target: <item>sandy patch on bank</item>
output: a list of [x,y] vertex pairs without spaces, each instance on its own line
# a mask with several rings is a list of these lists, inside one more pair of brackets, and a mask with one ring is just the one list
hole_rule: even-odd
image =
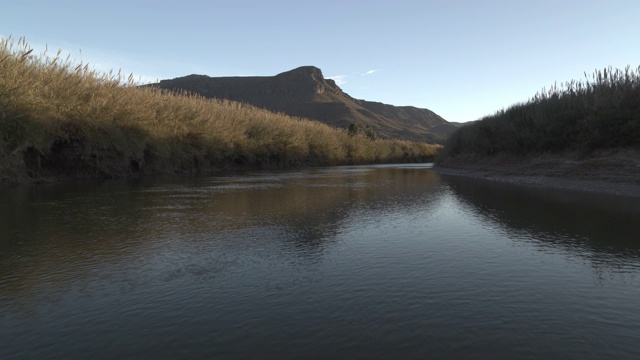
[[585,159],[581,159],[574,156],[541,156],[523,161],[511,158],[494,158],[489,160],[472,158],[458,159],[442,164],[436,164],[433,170],[441,174],[471,177],[503,182],[533,186],[558,188],[625,196],[640,197],[640,150],[625,150],[614,152],[597,154]]

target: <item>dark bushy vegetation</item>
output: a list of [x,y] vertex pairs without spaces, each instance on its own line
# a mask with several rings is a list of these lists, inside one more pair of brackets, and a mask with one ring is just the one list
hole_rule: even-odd
[[585,156],[597,150],[640,147],[640,67],[634,70],[628,67],[623,70],[608,68],[601,71],[597,70],[589,77],[585,72],[585,80],[569,82],[538,93],[526,103],[515,105],[494,115],[486,117],[475,123],[461,128],[449,139],[439,157],[440,162],[462,155],[489,156],[504,154],[519,156],[529,156],[546,153],[560,153],[566,151],[576,151]]

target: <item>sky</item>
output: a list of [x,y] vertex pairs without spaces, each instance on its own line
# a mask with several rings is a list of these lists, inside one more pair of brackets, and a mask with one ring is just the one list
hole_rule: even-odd
[[398,0],[377,1],[337,0],[308,1],[258,0],[193,1],[189,0],[119,1],[46,1],[10,0],[0,4],[0,37],[25,38],[34,51],[42,51],[46,44],[51,54],[60,48],[76,62],[82,62],[101,72],[121,70],[145,83],[193,74],[215,76],[271,76],[301,66],[312,65],[320,68],[325,77],[334,79],[344,91],[355,98],[401,106],[408,105],[430,109],[449,121],[463,122],[475,120],[528,99],[544,87],[574,79],[582,79],[596,69],[638,67],[640,62],[640,1],[636,0],[523,0],[478,0],[420,1]]

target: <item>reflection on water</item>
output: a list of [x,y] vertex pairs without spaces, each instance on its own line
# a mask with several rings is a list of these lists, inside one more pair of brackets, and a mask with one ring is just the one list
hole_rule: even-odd
[[481,180],[471,180],[461,177],[445,176],[456,197],[476,216],[511,235],[520,234],[519,239],[528,240],[543,251],[548,247],[552,252],[562,248],[570,255],[583,257],[597,267],[611,268],[618,273],[628,265],[632,273],[640,271],[637,267],[640,256],[640,206],[636,199],[554,189],[527,187]]
[[636,299],[640,298],[640,206],[623,198],[530,188],[439,175],[422,165],[341,167],[284,171],[259,171],[200,178],[26,187],[0,192],[0,358],[119,358],[267,357],[448,358],[459,356],[537,358],[637,358],[640,317]]

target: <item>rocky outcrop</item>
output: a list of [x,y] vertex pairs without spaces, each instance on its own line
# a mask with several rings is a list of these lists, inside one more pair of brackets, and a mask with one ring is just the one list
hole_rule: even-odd
[[331,79],[325,79],[320,69],[313,66],[303,66],[274,76],[264,77],[211,77],[203,75],[191,75],[170,80],[163,80],[150,86],[195,93],[205,97],[238,101],[294,116],[320,121],[336,127],[347,128],[353,123],[360,124],[362,128],[371,127],[381,138],[391,138],[433,143],[441,143],[458,128],[430,110],[407,106],[396,106],[363,100],[354,99],[346,93]]

